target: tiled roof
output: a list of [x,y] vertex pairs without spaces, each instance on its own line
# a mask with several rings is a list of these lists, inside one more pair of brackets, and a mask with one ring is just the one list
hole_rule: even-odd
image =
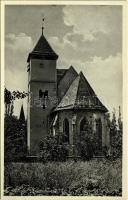
[[[57,75],[58,73],[62,75],[60,80],[61,80],[58,84],[62,85],[60,84],[63,82],[67,82],[67,80],[68,78],[68,81],[71,80],[71,75],[74,75],[75,79],[76,78],[78,74],[74,68],[75,67],[71,66],[67,69],[57,69]],[[63,79],[65,79],[66,77],[66,80]]]
[[75,79],[78,75],[78,74],[74,68],[72,67],[74,66],[70,66],[68,70],[66,70],[63,76],[57,84],[57,92],[59,101],[60,103],[60,101],[65,94],[69,88],[71,84]]
[[45,37],[43,36],[45,35],[41,35],[41,36],[33,50],[29,55],[28,58],[27,62],[28,61],[29,63],[30,58],[38,58],[47,59],[51,59],[56,60],[58,57],[58,55],[57,55],[49,44]]
[[105,107],[98,98],[88,82],[82,72],[81,72],[72,83],[64,96],[59,104],[55,110],[55,111],[67,109],[96,109],[101,110],[105,112],[107,112],[107,109]]
[[63,77],[68,69],[57,69],[57,83],[58,85],[60,81]]

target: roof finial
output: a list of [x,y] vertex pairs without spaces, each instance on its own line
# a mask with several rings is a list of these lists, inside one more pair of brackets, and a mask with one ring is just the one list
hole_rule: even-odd
[[45,19],[43,14],[42,17],[42,34],[43,36],[44,25],[44,21]]

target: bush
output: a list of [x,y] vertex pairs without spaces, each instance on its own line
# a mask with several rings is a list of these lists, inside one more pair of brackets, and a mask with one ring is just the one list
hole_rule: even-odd
[[122,181],[122,166],[120,160],[113,161],[109,161],[103,160],[102,161],[96,160],[90,160],[92,161],[80,162],[81,161],[75,162],[59,162],[37,163],[11,163],[5,166],[5,195],[85,195],[94,195],[103,196],[108,195],[117,196],[121,195]]
[[85,138],[84,136],[83,142],[82,140],[79,144],[81,158],[84,160],[88,160],[92,159],[92,158],[94,154],[94,148],[93,144],[88,136],[86,136]]
[[120,130],[115,130],[115,133],[113,129],[110,129],[111,139],[111,147],[109,148],[105,146],[103,149],[103,153],[106,159],[107,158],[109,160],[115,160],[120,158],[121,160],[122,156],[122,131]]
[[59,137],[57,136],[47,136],[40,144],[40,156],[41,160],[45,161],[43,162],[52,161],[66,161],[66,159],[68,155],[68,146],[65,144],[60,144],[61,142],[59,141]]
[[112,129],[110,132],[111,136],[111,153],[110,158],[114,159],[114,160],[122,157],[122,130],[116,130],[115,133]]
[[117,160],[115,159],[122,158],[122,140],[123,128],[123,124],[121,118],[120,105],[119,107],[119,115],[118,120],[116,119],[115,108],[114,110],[112,120],[110,123],[110,138],[111,150],[110,159]]
[[19,120],[14,116],[5,115],[5,119],[4,132],[4,139],[5,157],[5,161],[14,160],[18,159],[25,156],[27,151],[27,133],[26,126],[27,128],[26,122],[23,122]]
[[82,131],[80,134],[78,145],[78,150],[79,148],[80,155],[83,160],[88,160],[92,159],[94,154],[95,154],[95,150],[97,145],[96,141],[97,142],[95,138],[94,137],[92,129],[91,125],[90,127],[89,125],[86,131]]

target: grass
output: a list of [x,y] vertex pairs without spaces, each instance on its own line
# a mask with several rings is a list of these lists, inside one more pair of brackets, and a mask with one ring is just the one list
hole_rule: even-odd
[[63,162],[50,162],[45,164],[43,163],[11,163],[5,164],[5,195],[23,195],[27,196],[40,195],[87,195],[104,196],[102,195],[111,196],[121,196],[122,186],[122,170],[121,161],[119,160],[113,161],[109,161],[104,159],[102,160],[95,160],[83,162],[81,161],[75,162],[71,161]]

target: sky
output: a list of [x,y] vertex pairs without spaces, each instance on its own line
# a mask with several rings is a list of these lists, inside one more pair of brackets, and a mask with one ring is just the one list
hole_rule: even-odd
[[[31,52],[41,35],[42,17],[45,17],[44,28],[44,34],[47,39],[54,50],[59,56],[57,64],[57,68],[68,68],[72,65],[78,73],[82,71],[97,95],[102,102],[108,109],[112,113],[114,107],[117,111],[120,105],[122,109],[122,6],[94,5],[91,6],[85,5],[80,6],[76,5],[61,5],[56,6],[48,5],[33,6],[27,5],[6,5],[5,14],[5,84],[6,88],[12,91],[14,90],[27,91],[27,59],[29,52]],[[27,99],[15,101],[14,108],[14,114],[19,116],[21,105],[23,103],[26,116],[27,104]]]

